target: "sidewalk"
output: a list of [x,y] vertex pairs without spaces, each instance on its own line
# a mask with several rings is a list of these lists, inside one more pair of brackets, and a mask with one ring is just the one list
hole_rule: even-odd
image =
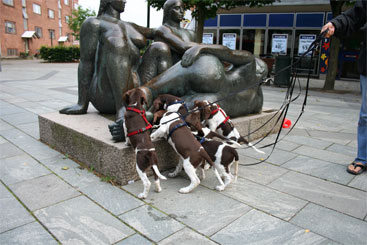
[[[312,78],[306,109],[295,129],[280,142],[269,159],[264,163],[254,166],[245,166],[267,156],[272,149],[266,148],[266,156],[249,149],[239,151],[240,155],[239,180],[222,192],[214,191],[216,182],[211,171],[206,172],[207,178],[191,193],[185,195],[178,193],[178,189],[189,183],[183,174],[177,178],[161,182],[163,191],[155,194],[153,184],[147,200],[138,200],[137,195],[143,189],[140,181],[124,186],[114,186],[107,182],[109,177],[101,178],[39,141],[38,115],[56,111],[77,101],[77,64],[49,64],[38,61],[2,60],[0,78],[0,244],[196,244],[367,244],[367,172],[355,177],[347,173],[346,166],[354,159],[356,152],[356,129],[360,106],[359,83],[337,81],[335,93],[326,93],[314,90],[323,86],[323,82]],[[283,101],[286,89],[264,86],[264,107],[278,109]],[[293,123],[300,112],[304,97],[304,90],[300,98],[291,105],[287,116]],[[274,140],[273,136],[260,143],[264,145]]]

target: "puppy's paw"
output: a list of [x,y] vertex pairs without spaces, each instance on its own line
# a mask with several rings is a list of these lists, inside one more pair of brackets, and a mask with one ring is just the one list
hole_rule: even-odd
[[143,199],[144,199],[148,196],[146,194],[142,193],[141,192],[138,196],[138,198]]
[[162,188],[160,187],[158,187],[154,190],[158,193],[160,193],[162,190]]
[[179,193],[186,194],[190,192],[190,189],[187,187],[183,188],[182,187],[179,191]]
[[219,191],[223,191],[225,188],[225,186],[223,185],[218,185],[220,186],[216,186],[216,190]]

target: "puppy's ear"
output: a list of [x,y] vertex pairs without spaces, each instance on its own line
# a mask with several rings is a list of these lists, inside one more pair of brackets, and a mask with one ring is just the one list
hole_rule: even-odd
[[129,98],[132,92],[132,90],[129,90],[123,94],[123,100],[127,106],[129,103]]
[[202,119],[206,120],[210,117],[211,113],[211,110],[209,106],[204,104],[203,102],[202,105],[202,113],[203,117]]
[[153,113],[154,113],[162,109],[163,109],[163,104],[159,98],[158,98],[154,100],[153,105]]

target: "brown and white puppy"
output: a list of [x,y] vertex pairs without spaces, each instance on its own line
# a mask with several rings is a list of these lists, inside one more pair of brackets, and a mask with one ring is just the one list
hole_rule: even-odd
[[[176,174],[181,171],[183,167],[191,182],[189,186],[180,189],[179,193],[189,193],[201,182],[196,173],[196,169],[207,161],[211,166],[215,165],[207,153],[198,141],[194,137],[184,121],[177,112],[167,112],[162,118],[158,129],[151,134],[152,141],[156,141],[161,138],[166,138],[169,143],[179,156],[179,162],[174,173],[169,174],[169,177],[178,175]],[[214,167],[214,171],[222,187],[224,184],[219,175],[217,170]]]
[[[214,163],[216,168],[220,175],[224,177],[224,186],[217,186],[217,190],[222,191],[233,181],[236,182],[238,175],[238,168],[239,158],[237,150],[226,143],[217,141],[210,139],[198,137],[198,139]],[[205,179],[204,169],[200,167],[199,171],[201,179]],[[234,177],[231,173],[231,167],[234,162]]]
[[157,166],[158,160],[154,145],[151,141],[149,129],[152,127],[147,120],[145,116],[145,112],[142,105],[147,103],[145,95],[140,89],[136,88],[126,92],[124,95],[124,99],[127,105],[125,115],[124,113],[125,120],[124,124],[125,130],[125,135],[128,137],[131,144],[135,151],[136,157],[136,170],[144,186],[144,191],[137,196],[140,198],[147,198],[151,184],[147,176],[146,171],[150,168],[152,168],[155,180],[156,190],[157,192],[161,192],[160,179],[166,179],[166,177],[161,174]]
[[197,100],[193,102],[196,107],[200,108],[201,112],[201,120],[206,122],[210,130],[218,133],[229,139],[231,139],[241,144],[245,143],[251,147],[256,151],[260,153],[264,154],[264,152],[259,150],[252,144],[246,140],[240,135],[238,131],[234,126],[232,122],[229,117],[219,105],[215,103],[211,103],[206,100],[201,101]]

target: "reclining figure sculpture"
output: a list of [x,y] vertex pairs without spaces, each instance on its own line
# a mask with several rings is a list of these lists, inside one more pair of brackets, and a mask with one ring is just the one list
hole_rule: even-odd
[[[98,16],[89,18],[83,23],[80,34],[80,63],[78,69],[78,103],[62,109],[59,113],[68,114],[86,114],[90,101],[100,113],[116,114],[116,122],[109,126],[114,141],[124,141],[125,137],[122,126],[124,118],[125,106],[123,99],[123,94],[132,88],[139,87],[146,93],[149,107],[155,97],[160,94],[167,93],[182,97],[190,104],[197,99],[215,101],[225,97],[227,98],[219,103],[231,118],[241,116],[262,111],[263,96],[259,81],[265,78],[267,74],[267,65],[248,51],[233,50],[221,45],[209,45],[199,44],[194,42],[195,33],[180,27],[180,23],[183,18],[183,5],[182,0],[167,0],[164,6],[164,12],[163,25],[155,29],[146,28],[120,20],[120,13],[124,12],[126,0],[101,0]],[[146,46],[146,39],[154,40],[140,60],[140,50]],[[223,62],[231,64],[229,70],[224,67]],[[232,92],[239,92],[229,97],[225,96]]]

